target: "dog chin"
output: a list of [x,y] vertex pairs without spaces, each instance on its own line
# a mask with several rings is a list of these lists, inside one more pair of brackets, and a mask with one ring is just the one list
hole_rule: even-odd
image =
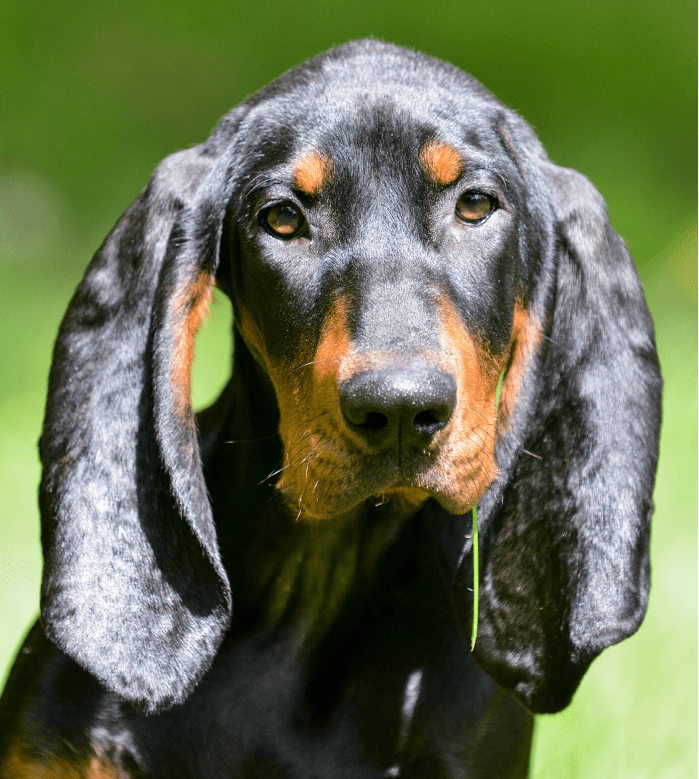
[[471,498],[465,499],[459,495],[454,495],[436,494],[433,496],[437,501],[441,507],[451,514],[458,515],[462,515],[467,513],[473,509],[477,504],[480,497],[475,500]]
[[[299,520],[330,520],[334,518],[358,516],[365,512],[375,512],[379,514],[385,514],[410,516],[420,509],[429,499],[433,499],[450,514],[461,515],[471,510],[478,501],[479,496],[475,500],[471,494],[462,496],[457,493],[447,494],[439,491],[412,486],[392,486],[375,491],[368,495],[355,494],[338,496],[340,500],[306,506],[302,504],[302,509],[298,516]],[[289,502],[291,506],[298,505],[298,500]]]

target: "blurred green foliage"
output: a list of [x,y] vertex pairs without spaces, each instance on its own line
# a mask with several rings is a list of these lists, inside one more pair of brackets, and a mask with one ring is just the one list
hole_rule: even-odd
[[[436,0],[271,3],[213,2],[133,2],[10,0],[0,8],[0,276],[2,287],[0,364],[0,671],[6,667],[37,606],[40,571],[36,493],[39,471],[35,445],[40,429],[52,342],[71,293],[92,253],[164,155],[204,140],[215,123],[231,107],[298,62],[352,38],[373,36],[421,50],[467,69],[534,126],[554,161],[583,171],[605,195],[613,222],[626,240],[639,266],[655,321],[666,390],[652,553],[654,584],[648,618],[636,637],[607,651],[591,668],[571,707],[559,715],[539,719],[532,773],[534,777],[680,778],[697,776],[697,568],[696,88],[695,5],[679,0],[593,3],[501,0],[498,4]],[[221,300],[199,341],[194,398],[200,405],[213,397],[228,373],[229,305]]]

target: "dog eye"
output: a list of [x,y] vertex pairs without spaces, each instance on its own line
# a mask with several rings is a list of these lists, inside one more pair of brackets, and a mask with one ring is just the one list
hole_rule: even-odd
[[455,210],[458,218],[469,223],[476,223],[486,218],[497,206],[497,201],[492,197],[485,193],[477,191],[469,191],[462,194],[458,199]]
[[306,229],[306,221],[302,213],[293,203],[288,202],[284,202],[273,206],[262,213],[261,218],[261,223],[270,234],[286,240],[296,237]]

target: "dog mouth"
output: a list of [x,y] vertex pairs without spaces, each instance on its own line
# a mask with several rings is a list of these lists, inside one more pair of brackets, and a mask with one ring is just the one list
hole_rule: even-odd
[[[330,519],[356,510],[360,506],[379,509],[386,504],[418,507],[431,498],[446,511],[458,515],[469,512],[493,482],[498,471],[495,461],[496,383],[490,373],[486,379],[468,382],[454,369],[448,372],[413,361],[397,368],[365,370],[340,383],[332,373],[325,393],[318,391],[309,406],[318,412],[315,416],[298,412],[304,394],[301,387],[291,403],[282,403],[280,429],[285,454],[277,486],[287,502],[296,510],[298,518]],[[338,387],[343,391],[338,401]]]
[[345,458],[318,457],[309,461],[301,479],[283,476],[276,485],[296,512],[298,519],[328,519],[353,512],[361,507],[378,511],[398,510],[402,513],[414,513],[430,498],[451,514],[464,514],[474,506],[493,481],[496,469],[487,466],[492,461],[481,452],[473,456],[447,456],[437,451],[422,449],[402,457],[387,455],[369,458],[358,467],[352,467]]

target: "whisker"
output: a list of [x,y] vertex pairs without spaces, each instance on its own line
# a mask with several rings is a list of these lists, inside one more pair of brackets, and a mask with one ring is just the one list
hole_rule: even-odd
[[337,362],[342,358],[336,357],[332,357],[334,358],[329,358],[321,360],[314,360],[301,365],[295,367],[292,372],[297,370],[317,364],[328,362]]
[[222,443],[226,444],[255,443],[271,439],[279,435],[276,432],[271,434],[257,438],[249,439],[235,439],[227,440]]
[[280,473],[290,466],[292,463],[290,462],[269,474],[269,475],[259,482],[258,481],[258,486],[262,484]]

